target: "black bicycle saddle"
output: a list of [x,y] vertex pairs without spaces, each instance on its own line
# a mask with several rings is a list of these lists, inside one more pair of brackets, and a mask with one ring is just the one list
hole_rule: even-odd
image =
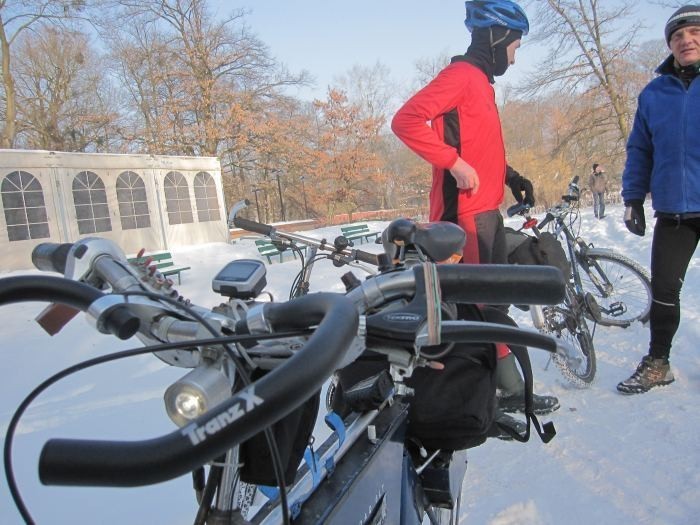
[[463,229],[454,223],[443,221],[424,223],[418,223],[412,220],[404,218],[399,218],[391,222],[382,233],[382,243],[387,254],[394,259],[400,247],[408,247],[417,246],[431,261],[438,262],[446,260],[455,254],[461,254],[466,241],[466,234]]

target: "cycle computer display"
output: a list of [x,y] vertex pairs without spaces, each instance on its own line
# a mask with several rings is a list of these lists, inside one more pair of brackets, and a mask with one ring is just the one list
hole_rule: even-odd
[[231,262],[224,266],[214,278],[212,282],[212,290],[224,296],[242,299],[248,299],[256,297],[266,285],[266,269],[265,265],[262,261],[253,259],[239,259]]

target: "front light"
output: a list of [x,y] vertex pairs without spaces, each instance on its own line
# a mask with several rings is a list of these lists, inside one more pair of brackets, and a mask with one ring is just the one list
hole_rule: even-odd
[[221,370],[210,366],[201,366],[194,369],[168,388],[164,395],[164,400],[167,414],[176,425],[182,427],[229,397],[231,393],[230,383]]

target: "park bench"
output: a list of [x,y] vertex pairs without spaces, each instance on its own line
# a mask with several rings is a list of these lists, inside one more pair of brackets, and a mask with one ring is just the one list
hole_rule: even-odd
[[[281,252],[274,243],[268,239],[256,239],[255,243],[259,253],[263,256],[267,258],[269,264],[273,264],[271,258],[278,256],[280,264],[283,261],[284,253],[291,253],[296,260],[296,250],[289,248]],[[305,247],[297,247],[297,249],[305,249]]]
[[171,253],[166,251],[159,252],[147,253],[140,257],[133,256],[128,258],[128,261],[133,263],[140,264],[150,257],[153,262],[148,266],[156,266],[157,270],[164,276],[168,276],[177,274],[178,280],[178,284],[181,284],[181,280],[180,273],[191,268],[188,266],[176,266],[173,260]]
[[367,240],[368,242],[371,237],[377,237],[380,232],[374,232],[370,231],[367,224],[352,224],[354,225],[341,226],[341,231],[342,235],[350,241],[357,239],[359,239],[361,243]]

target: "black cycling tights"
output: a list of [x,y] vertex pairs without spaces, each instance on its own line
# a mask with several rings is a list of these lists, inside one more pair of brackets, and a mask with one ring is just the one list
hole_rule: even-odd
[[652,290],[653,301],[650,314],[650,325],[651,333],[649,354],[655,358],[669,358],[671,343],[680,323],[680,292],[690,260],[694,253],[700,238],[700,218],[685,219],[681,221],[659,216],[654,229],[651,258]]

